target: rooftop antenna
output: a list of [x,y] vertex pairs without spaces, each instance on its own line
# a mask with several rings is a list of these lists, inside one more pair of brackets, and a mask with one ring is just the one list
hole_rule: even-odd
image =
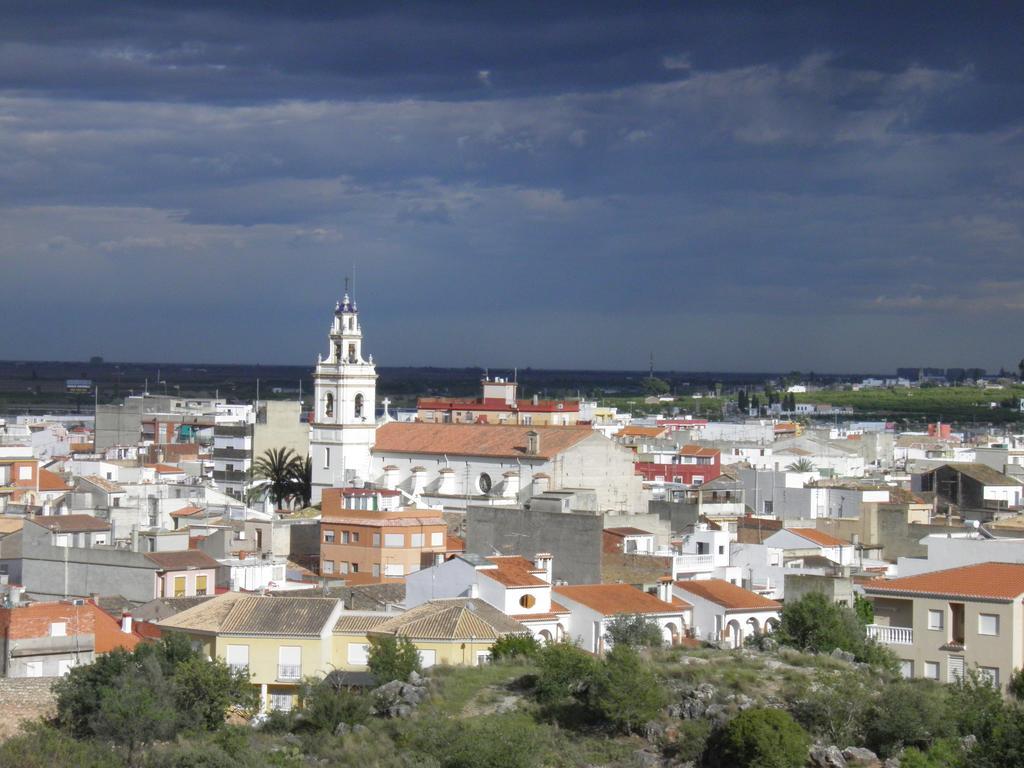
[[649,376],[652,380],[654,377],[654,354],[652,350],[650,353]]

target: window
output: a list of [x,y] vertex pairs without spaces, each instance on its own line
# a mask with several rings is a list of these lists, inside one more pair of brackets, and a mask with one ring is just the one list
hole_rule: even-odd
[[324,468],[330,468],[330,447],[325,447],[324,462]]
[[356,418],[362,418],[364,409],[364,398],[362,394],[357,394],[354,401],[354,414]]
[[360,536],[359,532],[355,531],[354,530],[351,534],[351,539],[352,543],[359,543],[360,537]]
[[405,539],[404,534],[386,533],[384,536],[384,546],[393,548],[398,547],[405,547]]
[[341,531],[341,544],[348,544],[350,540],[350,536],[348,531]]
[[357,363],[356,354],[356,349],[355,344],[349,344],[348,351],[348,363]]
[[290,712],[293,705],[293,697],[289,694],[271,693],[269,697],[270,701],[270,709],[282,712]]
[[944,626],[944,610],[936,610],[930,609],[928,612],[928,630],[941,630]]
[[386,563],[384,569],[384,575],[387,577],[400,577],[404,575],[404,568],[402,564]]
[[347,650],[347,660],[350,665],[366,666],[368,663],[369,644],[353,643],[349,643]]
[[60,547],[69,547],[69,538],[67,534],[61,534],[54,537],[55,546]]
[[767,500],[763,500],[763,512],[766,514],[773,514],[773,501]]
[[528,609],[533,607],[536,603],[536,599],[534,595],[530,594],[524,594],[519,600],[519,605],[524,608]]
[[413,533],[411,536],[410,546],[415,547],[424,547],[424,533]]
[[196,575],[196,587],[195,594],[198,596],[204,596],[208,594],[207,589],[207,575]]
[[74,660],[70,659],[61,659],[57,661],[58,675],[61,676],[66,676],[75,665]]
[[339,561],[338,564],[338,573],[343,575],[347,575],[349,571],[349,565],[347,561]]
[[325,408],[324,413],[326,417],[333,417],[334,413],[334,397],[332,393],[327,393],[325,397]]
[[226,471],[229,472],[233,472],[235,468],[233,463],[227,463],[226,466]]
[[359,564],[356,562],[352,562],[351,565],[351,569],[352,573],[358,573],[359,571]]
[[436,664],[436,651],[431,649],[421,650],[419,652],[421,667],[425,669],[431,667]]
[[333,561],[329,560],[323,560],[322,571],[325,575],[333,574],[334,570],[334,565]]
[[719,546],[718,549],[718,554],[720,555],[724,555],[725,553],[725,547],[723,546]]
[[332,529],[324,532],[324,542],[332,545],[335,541],[335,533]]
[[939,662],[926,661],[924,665],[924,677],[933,680],[939,680],[940,670]]
[[478,651],[476,654],[476,662],[477,666],[481,666],[486,664],[491,661],[491,655],[489,651]]
[[1000,684],[999,675],[999,669],[995,667],[988,667],[978,666],[978,675],[984,680],[986,680],[993,686],[998,688]]
[[279,646],[278,680],[299,680],[301,677],[301,647],[297,646]]
[[979,614],[978,621],[978,634],[995,636],[999,634],[999,615],[995,614]]
[[381,542],[380,533],[373,533],[372,540],[372,545],[375,547],[379,547]]
[[480,493],[484,495],[488,494],[492,488],[492,481],[490,476],[486,473],[481,473],[478,478],[477,483]]
[[903,678],[908,678],[908,679],[913,677],[913,660],[900,660],[900,673]]
[[182,576],[178,576],[173,578],[173,593],[174,597],[182,597],[186,596],[186,577]]
[[444,532],[431,532],[431,546],[435,547],[439,547],[444,546],[445,542],[444,536]]
[[380,577],[380,564],[375,562],[372,566],[372,577]]
[[239,672],[249,667],[249,647],[246,645],[226,645],[226,662],[232,671]]
[[63,637],[67,636],[67,627],[66,622],[54,622],[50,624],[50,637]]
[[43,671],[43,665],[41,661],[31,661],[25,663],[25,677],[42,677]]
[[23,466],[25,465],[19,467],[19,480],[31,481],[33,477],[32,465]]

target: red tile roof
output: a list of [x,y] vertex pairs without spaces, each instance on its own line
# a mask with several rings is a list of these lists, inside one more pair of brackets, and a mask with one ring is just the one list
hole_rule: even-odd
[[838,538],[822,531],[812,528],[784,528],[784,529],[810,541],[820,546],[828,547],[851,546],[850,542]]
[[106,531],[111,529],[110,523],[87,514],[68,514],[70,515],[47,516],[38,516],[30,518],[30,521],[55,532],[64,533],[95,531]]
[[688,444],[681,447],[678,451],[679,455],[690,456],[695,456],[714,457],[720,455],[720,451],[717,449],[700,446],[692,444]]
[[480,570],[479,573],[500,583],[507,587],[525,587],[548,586],[547,582],[538,575],[545,573],[544,569],[537,569],[532,562],[520,556],[494,556],[486,559],[498,568]]
[[209,569],[218,567],[218,562],[204,552],[190,549],[180,551],[156,553],[146,553],[145,557],[163,570],[174,571],[200,568]]
[[63,492],[71,489],[58,474],[46,469],[41,468],[39,471],[39,491],[58,491]]
[[678,614],[684,606],[667,603],[652,595],[628,584],[596,584],[588,585],[557,586],[553,588],[553,592],[566,599],[580,603],[605,616],[612,616],[620,614]]
[[887,580],[875,580],[863,585],[866,593],[882,595],[902,595],[927,594],[953,597],[987,599],[1004,601],[1018,599],[1024,592],[1024,564],[1014,563],[984,563]]
[[527,456],[527,433],[533,431],[538,434],[540,442],[537,458],[550,459],[596,433],[590,427],[566,426],[559,427],[541,426],[408,423],[392,422],[377,429],[374,452],[385,453],[439,454],[520,458]]
[[691,595],[702,598],[721,606],[728,610],[764,610],[781,608],[781,604],[721,579],[701,579],[676,581],[674,587]]
[[626,426],[614,435],[617,437],[637,437],[658,438],[662,436],[666,433],[667,429],[663,427]]

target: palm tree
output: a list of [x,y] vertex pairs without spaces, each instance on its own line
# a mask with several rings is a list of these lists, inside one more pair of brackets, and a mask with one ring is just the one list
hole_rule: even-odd
[[792,463],[786,467],[787,470],[799,473],[811,472],[815,471],[815,466],[812,461],[806,458],[800,458],[800,459]]
[[296,465],[303,461],[289,448],[279,448],[277,449],[267,449],[264,453],[253,465],[253,476],[264,481],[272,502],[279,508],[290,498],[294,490],[294,477],[296,470]]
[[292,465],[290,499],[299,501],[301,509],[307,507],[311,504],[312,490],[312,459],[308,456],[304,458],[296,457]]

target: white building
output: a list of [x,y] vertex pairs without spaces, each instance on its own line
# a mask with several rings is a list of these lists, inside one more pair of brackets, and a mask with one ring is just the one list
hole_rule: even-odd
[[772,631],[778,624],[781,605],[775,601],[721,579],[678,581],[671,586],[673,596],[692,604],[695,635],[702,639],[724,642],[733,648],[739,648],[747,637],[767,631]]
[[372,479],[371,452],[375,440],[376,376],[372,355],[364,360],[362,348],[362,332],[356,304],[346,293],[343,300],[337,304],[329,336],[329,350],[326,358],[319,357],[314,376],[315,398],[314,415],[310,435],[310,451],[313,475],[313,503],[319,502],[324,488],[353,485]]
[[794,528],[782,528],[764,540],[764,544],[768,547],[782,550],[786,562],[801,563],[804,557],[821,557],[837,565],[844,566],[853,565],[856,558],[856,549],[853,544],[813,528]]

